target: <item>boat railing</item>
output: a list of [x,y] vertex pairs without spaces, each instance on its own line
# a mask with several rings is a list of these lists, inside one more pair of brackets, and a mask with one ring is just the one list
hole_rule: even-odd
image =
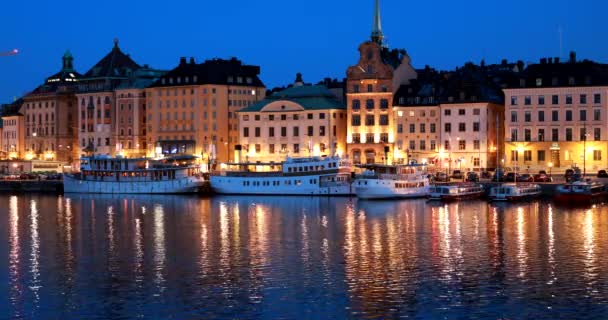
[[387,180],[420,180],[425,178],[425,176],[420,174],[389,174],[379,173],[365,172],[356,176],[356,178],[364,179]]

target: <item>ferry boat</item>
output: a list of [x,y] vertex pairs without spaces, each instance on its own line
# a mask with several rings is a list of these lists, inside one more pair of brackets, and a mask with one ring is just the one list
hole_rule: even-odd
[[356,196],[361,199],[379,199],[408,198],[425,197],[429,195],[430,182],[423,165],[367,165],[362,173],[356,176],[353,185]]
[[271,162],[267,163],[236,163],[223,165],[225,169],[210,174],[210,185],[213,192],[220,194],[280,195],[351,195],[351,168],[348,160],[337,157],[325,157],[303,157],[295,158],[287,157],[285,161],[278,163]]
[[199,166],[194,163],[194,157],[176,157],[157,160],[146,158],[113,158],[106,156],[95,156],[91,157],[81,157],[80,162],[80,172],[73,174],[65,174],[63,178],[64,193],[96,193],[119,194],[164,194],[193,193],[198,192],[205,182]]
[[476,199],[480,197],[484,194],[484,190],[482,186],[478,184],[473,184],[465,183],[463,184],[455,184],[435,185],[430,188],[429,194],[429,200],[452,201],[471,199]]
[[510,183],[497,186],[491,188],[489,198],[492,201],[515,201],[529,199],[534,198],[540,196],[541,192],[541,187],[537,184],[523,184]]
[[576,181],[559,185],[557,186],[554,200],[560,202],[569,202],[573,204],[577,202],[587,202],[598,199],[607,195],[606,186],[602,183],[598,181],[592,181],[588,179],[583,181]]

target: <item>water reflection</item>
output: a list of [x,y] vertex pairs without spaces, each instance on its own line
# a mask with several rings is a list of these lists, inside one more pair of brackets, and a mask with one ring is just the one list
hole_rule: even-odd
[[5,272],[8,276],[8,309],[11,318],[265,318],[479,318],[602,318],[608,311],[608,275],[601,271],[608,266],[608,206],[599,206],[581,210],[560,209],[543,202],[489,205],[479,200],[445,205],[431,205],[423,201],[359,201],[347,198],[219,197],[211,199],[161,196],[80,196],[58,197],[20,195],[0,197],[9,207],[0,209],[0,223],[7,225],[8,239],[5,245],[8,258]]

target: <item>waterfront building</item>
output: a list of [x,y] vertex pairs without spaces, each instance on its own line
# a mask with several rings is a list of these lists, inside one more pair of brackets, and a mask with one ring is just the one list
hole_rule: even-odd
[[203,63],[197,64],[194,59],[181,58],[178,66],[164,75],[146,90],[147,106],[147,138],[148,156],[163,156],[181,154],[200,155],[205,162],[224,162],[234,159],[234,151],[238,143],[238,124],[235,112],[253,104],[265,97],[265,86],[259,78],[260,67],[244,64],[235,58],[228,60],[218,59],[208,60]]
[[540,170],[550,170],[562,172],[568,168],[579,167],[589,172],[604,169],[608,166],[608,156],[607,152],[608,134],[606,127],[608,120],[608,65],[585,60],[577,62],[575,53],[571,53],[568,61],[560,62],[559,58],[540,58],[540,63],[529,65],[515,84],[504,90],[506,102],[505,138],[506,142],[504,158],[506,166],[532,172]]
[[[406,158],[408,162],[425,163],[451,172],[455,169],[466,170],[476,170],[497,167],[497,150],[502,149],[504,102],[501,90],[502,83],[509,80],[495,72],[498,65],[487,66],[468,63],[466,65],[453,71],[438,72],[428,67],[418,71],[418,78],[399,88],[394,99],[394,111],[396,115],[396,139],[394,156],[397,162],[403,162]],[[513,70],[505,74],[513,74]]]
[[344,155],[346,150],[346,107],[328,88],[322,85],[305,85],[299,73],[293,86],[275,93],[263,100],[237,112],[239,127],[239,140],[242,150],[239,161],[252,162],[280,162],[285,160],[287,156],[292,157],[325,156]]
[[119,40],[115,39],[113,49],[80,78],[78,82],[78,139],[81,149],[84,153],[114,155],[116,150],[116,128],[115,118],[116,102],[116,96],[115,89],[128,80],[135,72],[141,68],[130,56],[122,52],[118,45]]
[[400,164],[414,162],[432,164],[438,158],[441,146],[440,110],[439,91],[441,86],[439,73],[429,67],[418,72],[418,78],[411,80],[409,84],[400,86],[394,96],[393,103],[393,113],[395,117],[395,144],[393,150],[394,162]]
[[127,81],[123,82],[115,91],[116,99],[115,112],[115,123],[116,122],[114,135],[116,138],[116,143],[115,148],[118,155],[130,157],[141,157],[146,156],[148,147],[146,137],[147,132],[146,123],[147,122],[146,113],[147,106],[146,99],[146,88],[161,77],[166,72],[149,68],[146,64],[142,68],[134,71]]
[[62,59],[62,67],[59,72],[48,77],[43,84],[24,96],[22,110],[25,120],[25,159],[30,160],[34,159],[38,160],[57,161],[67,164],[71,164],[78,159],[80,148],[77,142],[77,112],[76,87],[82,75],[75,70],[73,64],[73,55],[67,50]]
[[347,153],[354,163],[389,163],[393,161],[392,153],[394,141],[394,115],[392,105],[393,96],[401,84],[407,84],[410,79],[416,79],[416,72],[410,63],[410,58],[404,50],[390,49],[384,45],[381,26],[379,0],[376,0],[373,28],[370,41],[366,41],[359,46],[359,60],[356,65],[351,66],[347,69],[346,94],[346,101],[348,118],[347,133]]
[[1,114],[2,126],[2,149],[6,158],[9,159],[22,159],[25,155],[25,131],[24,116],[21,112],[23,101],[24,100],[20,99],[12,103],[4,106]]

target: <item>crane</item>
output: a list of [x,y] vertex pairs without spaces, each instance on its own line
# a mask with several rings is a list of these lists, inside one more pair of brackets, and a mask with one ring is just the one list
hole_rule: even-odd
[[0,57],[5,56],[13,56],[18,54],[19,52],[19,50],[17,49],[12,49],[14,50],[4,52],[0,52]]

